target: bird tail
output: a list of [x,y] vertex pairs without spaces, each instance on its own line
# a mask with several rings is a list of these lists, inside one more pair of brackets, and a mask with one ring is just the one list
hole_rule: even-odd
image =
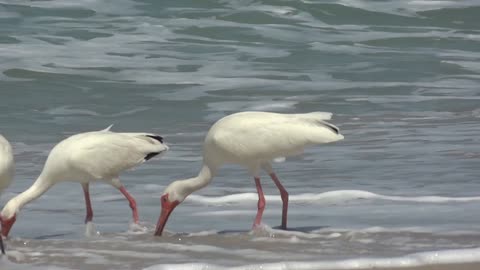
[[113,124],[109,125],[107,128],[100,130],[103,131],[110,131],[113,126]]
[[328,128],[333,132],[337,134],[338,135],[340,135],[340,131],[338,127],[328,122],[321,120],[320,119],[319,123]]
[[338,127],[331,123],[326,121],[331,119],[333,114],[329,112],[312,112],[308,113],[302,114],[297,114],[296,116],[306,120],[307,121],[323,127],[327,128],[333,132],[335,134],[334,139],[335,141],[344,139],[344,135],[340,134],[340,130]]
[[137,142],[144,142],[140,144],[142,144],[144,148],[143,149],[146,155],[144,158],[144,162],[160,154],[164,153],[170,149],[164,141],[163,137],[157,134],[151,133],[122,133],[126,135],[127,135],[136,140],[140,140]]

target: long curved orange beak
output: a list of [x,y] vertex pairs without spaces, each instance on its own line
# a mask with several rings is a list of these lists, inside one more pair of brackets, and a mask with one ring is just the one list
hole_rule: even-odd
[[11,217],[12,218],[7,219],[3,218],[0,217],[0,221],[2,226],[1,227],[1,236],[6,237],[8,236],[9,232],[11,229],[16,220],[16,214]]
[[154,236],[161,236],[163,232],[165,226],[171,213],[180,202],[176,201],[170,202],[168,199],[168,194],[166,194],[161,197],[161,202],[162,208],[160,216],[158,220]]

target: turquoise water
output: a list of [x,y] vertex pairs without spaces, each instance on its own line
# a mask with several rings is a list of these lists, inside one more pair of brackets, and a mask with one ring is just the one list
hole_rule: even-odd
[[[358,0],[314,1],[129,1],[0,1],[0,132],[12,142],[17,166],[15,183],[3,194],[0,204],[27,188],[38,175],[51,147],[73,133],[102,129],[114,123],[113,130],[155,132],[163,135],[172,149],[163,158],[152,160],[120,177],[138,203],[143,228],[130,226],[130,209],[120,192],[105,184],[94,184],[91,188],[97,237],[85,238],[84,205],[81,186],[76,183],[61,183],[21,211],[7,243],[11,254],[9,268],[17,264],[72,269],[139,269],[167,264],[188,263],[240,266],[263,263],[300,261],[315,265],[330,260],[345,260],[369,257],[406,258],[411,254],[447,249],[478,248],[480,218],[478,214],[480,187],[478,167],[480,155],[479,133],[480,103],[480,4],[476,1],[362,1]],[[210,125],[225,115],[242,110],[260,110],[291,113],[326,111],[334,113],[333,123],[340,127],[345,140],[334,144],[310,148],[305,154],[274,165],[278,175],[292,196],[289,224],[297,233],[285,234],[271,228],[279,225],[281,212],[276,187],[265,177],[264,190],[269,197],[264,218],[266,229],[259,235],[248,233],[256,211],[255,186],[245,170],[235,166],[224,167],[208,188],[196,193],[176,210],[167,226],[168,236],[160,240],[151,236],[160,210],[159,197],[168,182],[196,175],[201,163],[201,143]]]

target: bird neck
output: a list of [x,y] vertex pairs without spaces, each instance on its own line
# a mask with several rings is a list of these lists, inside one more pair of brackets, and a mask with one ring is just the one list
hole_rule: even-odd
[[46,180],[41,175],[28,189],[18,195],[7,202],[0,215],[1,217],[6,218],[10,218],[14,215],[26,204],[39,197],[51,187],[51,182]]
[[198,175],[195,177],[183,180],[178,181],[184,196],[185,197],[194,192],[204,187],[209,184],[215,175],[217,169],[213,167],[205,164],[203,164],[201,169]]

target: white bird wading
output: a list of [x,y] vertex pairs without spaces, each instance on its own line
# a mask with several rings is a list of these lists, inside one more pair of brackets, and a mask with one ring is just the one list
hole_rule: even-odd
[[[14,172],[14,159],[11,144],[0,134],[0,196],[4,189],[5,189],[10,185],[13,178]],[[5,251],[2,238],[0,235],[0,247],[2,254],[5,254]]]
[[274,172],[271,165],[272,160],[279,158],[303,153],[305,147],[313,145],[334,142],[345,138],[339,132],[339,128],[325,121],[331,119],[332,113],[316,112],[301,114],[284,114],[265,112],[240,112],[225,117],[217,121],[210,129],[205,139],[203,147],[203,165],[197,177],[172,182],[165,190],[161,198],[162,209],[157,224],[155,235],[161,235],[169,216],[175,207],[182,202],[191,193],[204,187],[209,184],[219,168],[226,163],[239,164],[245,167],[254,178],[259,198],[257,214],[253,226],[256,227],[260,225],[265,205],[265,200],[260,181],[259,174],[262,168],[270,175],[280,192],[283,204],[282,213],[282,228],[286,230],[287,224],[288,194]]
[[135,201],[119,180],[119,173],[138,165],[155,156],[168,150],[167,146],[163,143],[163,138],[157,134],[145,133],[118,133],[110,131],[111,126],[104,130],[82,133],[71,136],[57,144],[51,151],[40,175],[30,188],[8,201],[0,214],[2,226],[2,235],[7,237],[11,228],[15,221],[17,214],[24,205],[39,197],[55,184],[64,181],[73,181],[80,182],[83,187],[87,212],[85,222],[92,221],[93,215],[89,193],[89,181],[104,181],[116,187],[126,197],[130,204],[134,222],[138,224],[138,214]]

